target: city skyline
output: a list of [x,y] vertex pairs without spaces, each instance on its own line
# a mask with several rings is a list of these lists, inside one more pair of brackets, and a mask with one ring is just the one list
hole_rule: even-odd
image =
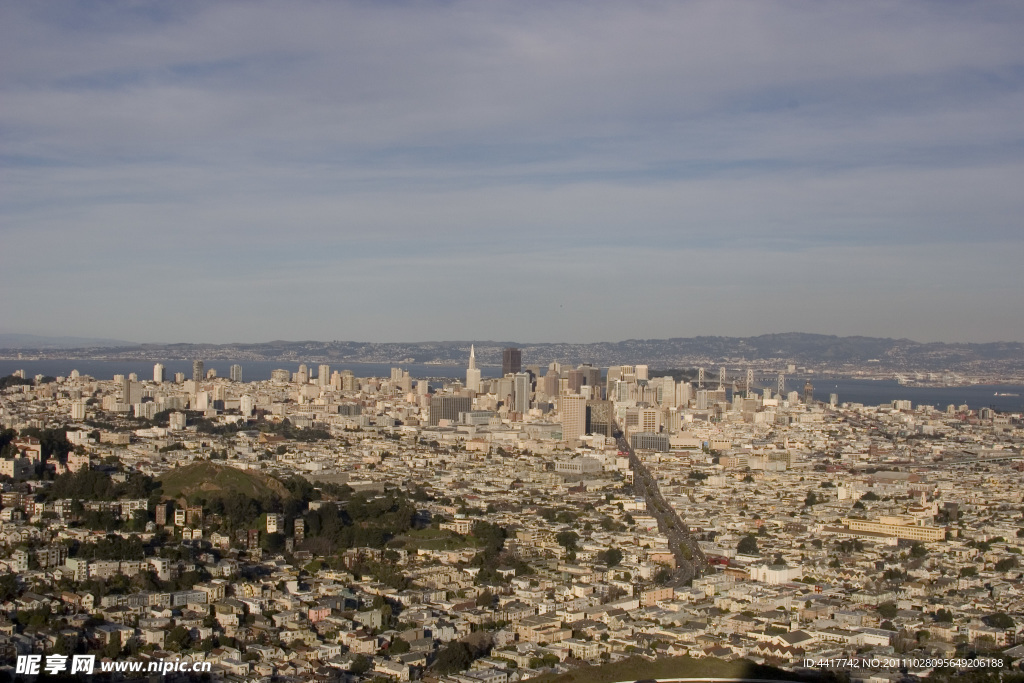
[[3,156],[0,162],[2,332],[162,341],[223,343],[247,339],[515,339],[536,342],[802,332],[956,342],[1024,341],[1024,299],[1020,298],[1024,164],[1022,8],[1014,3],[789,4],[785,3],[518,4],[198,3],[76,4],[0,3]]

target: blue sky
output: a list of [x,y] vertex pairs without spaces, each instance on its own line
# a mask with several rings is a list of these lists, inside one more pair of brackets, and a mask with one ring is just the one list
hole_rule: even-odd
[[798,331],[953,341],[1024,340],[1024,46],[1024,6],[1016,2],[760,2],[248,2],[0,3],[0,332],[110,337],[143,341],[260,341],[274,339],[586,341]]

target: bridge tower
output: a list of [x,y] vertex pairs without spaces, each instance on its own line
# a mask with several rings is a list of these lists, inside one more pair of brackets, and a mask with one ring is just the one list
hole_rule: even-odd
[[780,398],[785,396],[785,377],[784,373],[779,372],[777,378],[777,391]]
[[724,366],[719,368],[719,390],[725,389],[726,377],[726,369]]
[[745,393],[747,397],[750,397],[753,386],[754,380],[754,372],[752,369],[748,368],[746,372]]
[[704,386],[705,376],[705,371],[703,367],[698,367],[698,388],[703,390]]

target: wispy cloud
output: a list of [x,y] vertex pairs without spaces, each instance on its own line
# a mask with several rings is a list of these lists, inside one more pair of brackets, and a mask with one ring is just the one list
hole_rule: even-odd
[[[545,340],[708,333],[755,334],[786,320],[785,328],[950,339],[1024,338],[1022,304],[1001,293],[1020,289],[1024,169],[1024,9],[1017,3],[540,3],[405,2],[35,3],[0,4],[0,278],[6,329],[122,337],[181,335],[175,320],[187,314],[197,323],[189,339],[214,341],[247,337],[405,338],[502,337]],[[594,290],[614,310],[633,310],[637,298],[674,301],[700,289],[702,318],[658,315],[664,305],[635,318],[638,329],[613,333],[586,301]],[[942,314],[942,306],[982,287],[1001,305],[973,307],[971,320]],[[345,298],[346,323],[332,329],[315,311]],[[816,294],[818,307],[788,299],[793,277]],[[428,281],[447,294],[422,306]],[[46,254],[46,284],[41,287],[34,255]],[[776,301],[774,318],[750,314]]]

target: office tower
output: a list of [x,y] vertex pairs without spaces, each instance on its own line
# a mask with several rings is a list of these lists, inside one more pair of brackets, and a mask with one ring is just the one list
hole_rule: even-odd
[[502,374],[503,376],[520,372],[522,367],[522,357],[520,348],[510,347],[503,350]]
[[685,407],[688,406],[693,396],[693,386],[688,382],[682,382],[677,385],[677,398],[676,405]]
[[153,371],[153,381],[156,383],[160,383],[164,382],[165,374],[165,366],[160,363],[155,363]]
[[562,432],[562,440],[572,444],[579,440],[586,432],[586,409],[587,401],[585,397],[579,395],[565,394],[559,397],[559,411],[561,416]]
[[615,428],[614,411],[614,407],[612,401],[602,400],[586,400],[586,419],[585,432],[588,434],[600,434],[606,436],[612,436]]
[[511,408],[514,389],[513,380],[514,375],[500,378],[493,383],[494,389],[494,393],[498,401],[500,401]]
[[829,402],[830,406],[834,408],[838,405],[838,393],[831,393],[830,395]]
[[620,380],[631,383],[636,382],[636,368],[632,365],[622,365],[620,368]]
[[230,380],[238,383],[242,382],[242,366],[239,364],[234,364],[230,366]]
[[621,377],[621,366],[609,366],[605,380],[605,396],[610,400],[614,400],[614,396],[613,389],[615,385]]
[[475,393],[480,393],[481,370],[476,367],[475,352],[475,346],[471,345],[468,367],[466,373],[466,388]]
[[665,412],[664,427],[666,432],[674,434],[681,430],[682,417],[679,411],[676,407],[671,407]]
[[803,395],[803,402],[806,404],[811,404],[813,401],[813,386],[809,380],[804,384]]
[[144,388],[141,383],[133,381],[129,381],[128,386],[128,405],[134,405],[143,401]]
[[300,364],[298,371],[295,376],[294,381],[299,384],[303,385],[308,384],[309,380],[309,370],[305,364]]
[[611,386],[610,384],[607,399],[617,402],[627,402],[630,398],[630,387],[636,385],[631,385],[627,382],[620,379],[615,381]]
[[252,416],[255,408],[255,403],[253,397],[249,395],[243,395],[240,399],[240,412],[242,415],[247,417]]
[[349,370],[342,370],[342,391],[353,391],[357,390],[357,383],[353,372]]
[[320,387],[325,387],[329,386],[330,378],[330,369],[328,364],[320,364],[318,368],[317,383]]
[[530,396],[532,385],[529,373],[520,373],[514,374],[513,385],[513,410],[522,415],[529,411],[530,404]]
[[77,400],[72,402],[71,407],[71,420],[84,420],[86,413],[86,403],[82,400]]
[[193,370],[192,377],[193,381],[198,382],[202,381],[205,377],[204,368],[204,362],[201,360],[195,360],[193,363]]
[[601,382],[601,369],[588,364],[583,364],[578,368],[583,374],[583,385],[594,387],[595,392],[599,391]]
[[542,393],[549,397],[553,397],[557,396],[559,379],[558,373],[551,369],[549,369],[543,378],[543,388]]
[[649,379],[649,365],[636,365],[634,369],[635,375],[637,380],[645,380]]
[[569,393],[579,394],[580,390],[583,385],[584,376],[582,370],[569,370],[567,373],[567,384]]
[[461,412],[469,412],[472,408],[472,399],[468,397],[456,396],[435,395],[431,397],[428,418],[429,425],[433,426],[437,426],[441,420],[449,420],[453,423],[457,421]]
[[211,407],[211,396],[209,391],[197,391],[191,405],[193,410],[206,411]]
[[661,413],[660,409],[654,408],[640,408],[638,411],[638,431],[655,433],[660,432],[661,424]]
[[288,370],[284,369],[276,369],[271,372],[271,380],[275,383],[280,383],[284,384],[288,383],[291,379],[291,374]]
[[697,389],[695,396],[695,410],[704,410],[708,409],[710,403],[709,392],[704,389]]
[[182,372],[176,372],[174,376],[174,382],[177,384],[182,384],[185,380],[185,374]]

